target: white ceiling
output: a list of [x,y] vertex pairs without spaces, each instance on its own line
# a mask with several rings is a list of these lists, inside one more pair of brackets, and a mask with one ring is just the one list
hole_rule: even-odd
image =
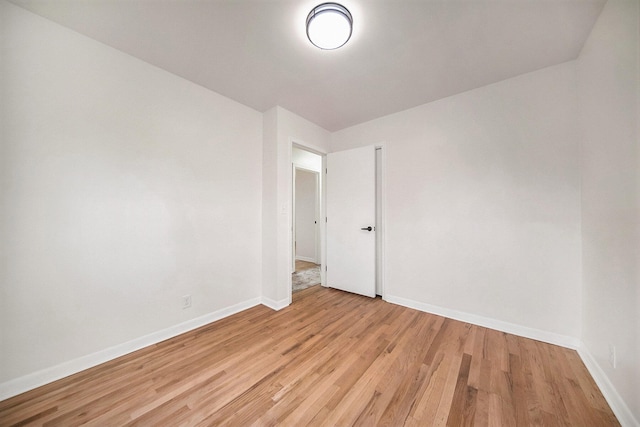
[[323,0],[12,0],[16,4],[99,41],[260,111],[279,105],[331,131],[337,130],[451,95],[576,58],[606,0],[341,0],[354,16],[354,33],[347,45],[336,51],[321,51],[306,41],[304,25],[308,12]]

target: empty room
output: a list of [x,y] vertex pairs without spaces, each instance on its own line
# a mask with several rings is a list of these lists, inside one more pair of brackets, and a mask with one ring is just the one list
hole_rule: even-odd
[[640,0],[346,0],[333,3],[297,0],[0,0],[0,426],[34,425],[425,426],[640,426]]

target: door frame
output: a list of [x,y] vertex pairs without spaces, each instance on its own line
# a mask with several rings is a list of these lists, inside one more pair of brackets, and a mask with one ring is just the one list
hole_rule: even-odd
[[[295,262],[295,253],[293,249],[294,241],[294,223],[295,219],[294,192],[294,185],[293,176],[296,166],[293,162],[293,156],[292,151],[294,147],[320,156],[322,160],[321,170],[318,176],[319,184],[319,224],[318,231],[320,271],[321,281],[321,286],[326,287],[326,279],[325,275],[326,271],[326,222],[322,219],[326,218],[326,185],[325,181],[326,161],[326,153],[310,145],[298,141],[294,139],[290,139],[288,149],[288,162],[291,172],[289,175],[291,178],[291,183],[288,187],[288,204],[290,208],[290,221],[288,229],[289,255],[286,261],[288,269],[292,269],[291,264]],[[292,286],[291,275],[288,276],[288,301],[290,305],[292,301]]]
[[[326,198],[326,153],[317,147],[289,138],[287,154],[288,161],[287,170],[293,165],[292,149],[295,147],[322,156],[322,169],[325,173],[320,173],[320,225],[319,229],[320,235],[320,244],[321,286],[326,287],[326,219]],[[386,160],[387,154],[386,141],[373,144],[376,149],[382,149],[381,158],[381,169],[382,173],[381,182],[381,190],[380,219],[381,228],[379,236],[381,259],[377,260],[379,268],[381,292],[381,299],[387,300],[386,254],[387,250],[386,236],[387,186],[387,171]],[[289,254],[288,258],[279,261],[287,264],[287,270],[291,269],[291,261],[294,257],[293,252],[293,182],[288,187],[288,203],[290,208],[289,217],[290,222],[288,229]],[[292,303],[292,289],[291,274],[288,274],[288,304]],[[288,172],[289,178],[293,178],[292,174]]]
[[[386,301],[386,210],[387,202],[386,179],[387,175],[386,162],[386,152],[385,143],[374,144],[376,152],[380,151],[379,164],[380,177],[378,177],[378,167],[376,171],[376,220],[377,233],[376,252],[376,260],[377,276],[379,279],[380,295],[382,299]],[[376,155],[376,166],[378,161],[377,153]],[[378,195],[380,199],[378,202]]]

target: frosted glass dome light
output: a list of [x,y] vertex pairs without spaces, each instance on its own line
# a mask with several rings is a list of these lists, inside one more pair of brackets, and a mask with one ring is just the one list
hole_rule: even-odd
[[350,39],[352,32],[352,25],[353,21],[351,13],[342,5],[335,3],[323,3],[312,9],[308,16],[306,21],[307,35],[312,44],[321,49],[330,50],[336,49],[344,45]]

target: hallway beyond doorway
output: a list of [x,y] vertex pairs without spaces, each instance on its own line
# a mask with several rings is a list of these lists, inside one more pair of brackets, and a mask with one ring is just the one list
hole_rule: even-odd
[[295,260],[295,271],[292,275],[292,291],[296,292],[321,283],[320,275],[320,265],[311,262],[300,260]]

